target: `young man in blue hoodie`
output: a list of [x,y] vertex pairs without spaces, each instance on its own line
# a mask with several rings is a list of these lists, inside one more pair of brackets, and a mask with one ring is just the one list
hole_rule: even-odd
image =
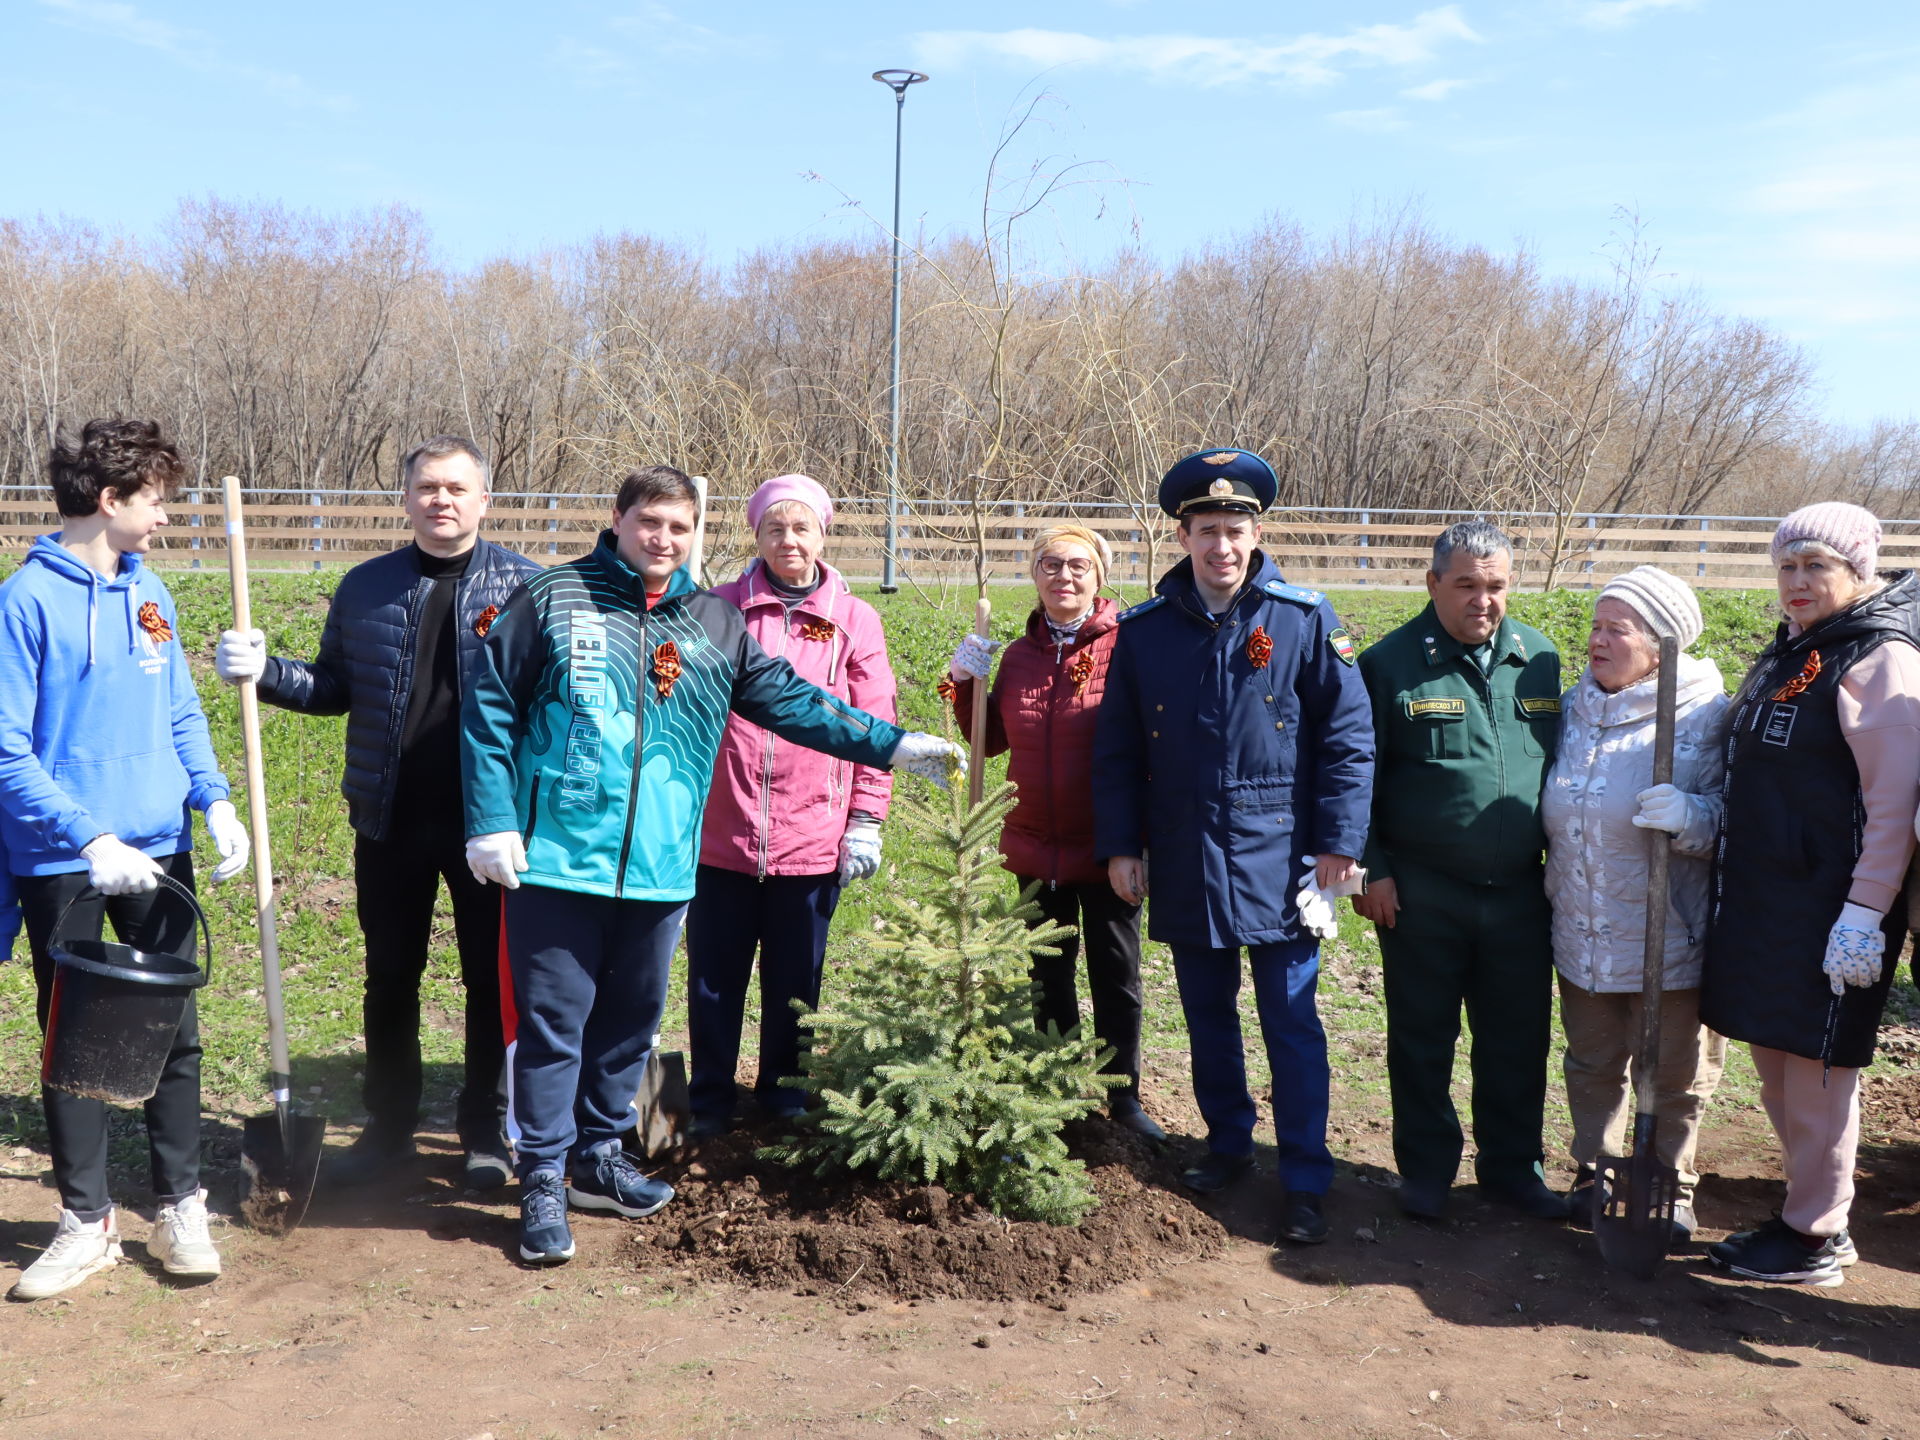
[[[247,864],[249,843],[214,758],[204,717],[175,627],[174,601],[141,559],[166,519],[162,499],[185,467],[152,421],[93,420],[77,442],[63,432],[52,450],[49,474],[63,529],[35,540],[20,570],[0,586],[0,844],[25,918],[43,1031],[48,1025],[55,967],[49,949],[64,915],[62,938],[97,938],[109,918],[121,942],[146,950],[192,954],[195,923],[187,905],[161,894],[161,876],[193,889],[191,809],[201,809],[221,861],[212,874],[217,882]],[[104,1102],[42,1088],[53,1169],[63,1208],[53,1241],[12,1288],[15,1299],[39,1299],[68,1290],[121,1258],[115,1210],[107,1188],[108,1112]],[[173,1275],[211,1279],[221,1271],[199,1182],[200,1048],[194,1002],[190,996],[154,1096],[144,1104],[158,1212],[147,1249]]]

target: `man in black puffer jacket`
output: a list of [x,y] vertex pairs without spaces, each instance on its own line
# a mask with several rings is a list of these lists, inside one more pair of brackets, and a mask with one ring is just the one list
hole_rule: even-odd
[[439,882],[444,878],[450,893],[466,997],[465,1070],[456,1113],[469,1189],[491,1189],[505,1183],[511,1169],[504,1129],[504,1045],[499,986],[499,902],[472,876],[464,855],[460,730],[462,693],[491,622],[537,564],[477,536],[489,499],[487,462],[470,440],[441,435],[416,446],[403,461],[404,503],[414,543],[350,569],[333,597],[318,654],[312,662],[267,655],[261,631],[223,633],[215,662],[229,682],[256,679],[262,700],[307,714],[348,714],[343,790],[354,830],[357,909],[366,944],[364,1102],[369,1124],[329,1175],[345,1184],[368,1180],[413,1153],[422,1093],[419,995]]

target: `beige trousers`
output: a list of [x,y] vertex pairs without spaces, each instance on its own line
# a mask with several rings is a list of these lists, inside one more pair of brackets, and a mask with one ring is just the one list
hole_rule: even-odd
[[1847,1229],[1859,1133],[1859,1069],[1835,1067],[1828,1071],[1821,1061],[1755,1045],[1749,1048],[1761,1082],[1762,1100],[1781,1145],[1787,1190],[1780,1217],[1803,1234],[1826,1238]]
[[[1624,1156],[1631,1105],[1631,1060],[1638,1037],[1642,1004],[1640,993],[1598,993],[1585,990],[1562,977],[1558,978],[1566,1043],[1564,1074],[1573,1126],[1572,1157],[1583,1166],[1593,1166],[1601,1153]],[[1676,1169],[1682,1202],[1690,1203],[1698,1177],[1693,1167],[1700,1122],[1724,1069],[1726,1040],[1699,1023],[1699,989],[1667,990],[1661,997],[1661,1049],[1655,1071],[1655,1112],[1659,1120],[1657,1160]]]

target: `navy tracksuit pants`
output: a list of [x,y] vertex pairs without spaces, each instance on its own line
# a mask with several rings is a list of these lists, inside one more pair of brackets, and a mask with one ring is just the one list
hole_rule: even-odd
[[[1290,1191],[1323,1195],[1332,1182],[1333,1164],[1326,1142],[1330,1086],[1326,1036],[1317,1012],[1318,942],[1311,936],[1287,942],[1246,947],[1261,1030],[1270,1064],[1279,1176]],[[1251,1155],[1257,1110],[1247,1087],[1242,1034],[1237,1002],[1241,979],[1240,949],[1177,945],[1171,946],[1181,1002],[1189,1034],[1194,1097],[1208,1128],[1208,1148],[1221,1154]]]
[[687,908],[684,902],[619,900],[525,883],[506,895],[505,923],[515,1019],[511,1067],[513,1115],[518,1128],[517,1171],[523,1180],[538,1171],[562,1172],[566,1163],[615,1147],[633,1122],[632,1106],[662,1018],[672,957]]
[[795,999],[818,1006],[829,927],[841,893],[838,874],[764,877],[703,864],[698,867],[695,895],[687,919],[690,1100],[695,1115],[725,1120],[733,1111],[746,996],[757,950],[760,964],[761,1008],[756,1096],[763,1110],[773,1114],[796,1114],[805,1106],[806,1092],[779,1082],[799,1074],[804,1028],[790,1002]]

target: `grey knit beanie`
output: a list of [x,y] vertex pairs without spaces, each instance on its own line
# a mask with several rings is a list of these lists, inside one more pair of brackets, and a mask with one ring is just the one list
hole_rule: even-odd
[[1657,636],[1673,635],[1684,652],[1699,638],[1704,628],[1701,610],[1693,589],[1682,580],[1652,565],[1642,565],[1609,581],[1599,594],[1601,599],[1614,598],[1630,606]]

